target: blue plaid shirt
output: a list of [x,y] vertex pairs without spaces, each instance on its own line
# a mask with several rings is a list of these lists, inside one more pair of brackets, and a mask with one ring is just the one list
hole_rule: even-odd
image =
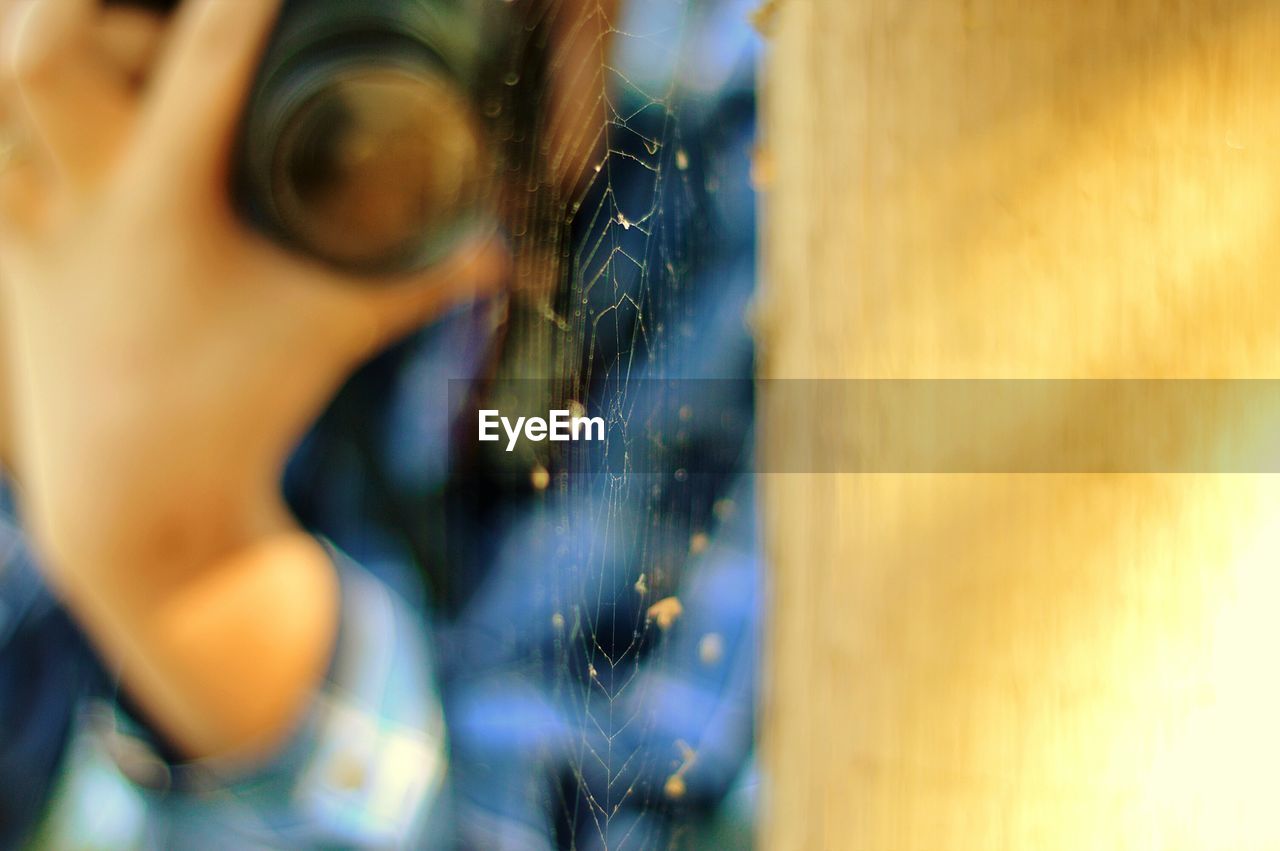
[[[43,587],[4,499],[0,518],[0,848],[28,837],[48,848],[460,847],[464,848],[729,847],[748,844],[755,783],[752,749],[762,573],[749,471],[686,472],[655,458],[630,475],[582,474],[562,488],[500,487],[479,500],[450,473],[450,381],[479,374],[492,324],[483,308],[461,312],[433,326],[364,371],[348,389],[361,416],[358,441],[332,411],[293,459],[286,485],[300,519],[332,544],[343,586],[342,625],[330,676],[292,740],[270,764],[240,777],[164,758],[73,623]],[[588,289],[586,311],[613,315],[605,333],[595,324],[583,369],[594,392],[619,394],[643,378],[748,378],[754,353],[745,320],[755,283],[754,200],[748,180],[754,133],[754,37],[747,24],[750,1],[632,5],[610,71],[618,76],[609,158],[661,163],[660,169],[617,169],[586,191],[584,207],[651,203],[650,227],[607,226],[606,238],[640,265],[601,267],[610,285]],[[678,433],[686,454],[719,451],[750,458],[751,398],[731,394],[680,411],[678,423],[635,417],[637,454]],[[447,587],[425,583],[416,534],[433,544]],[[579,245],[602,236],[597,223],[574,234]],[[637,388],[633,406],[642,411],[653,403]]]

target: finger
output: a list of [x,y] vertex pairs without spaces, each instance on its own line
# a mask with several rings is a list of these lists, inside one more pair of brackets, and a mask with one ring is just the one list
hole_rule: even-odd
[[176,16],[169,39],[158,60],[150,95],[145,106],[137,149],[138,168],[162,174],[170,185],[181,185],[189,180],[221,189],[236,128],[259,58],[282,0],[186,0]]
[[34,231],[41,220],[48,196],[47,187],[48,180],[41,163],[37,162],[30,149],[32,144],[22,127],[0,126],[0,250],[8,252],[14,249],[12,238],[27,235]]
[[16,16],[14,12],[15,8],[21,5],[24,0],[0,0],[0,43],[7,42],[7,37],[13,27],[13,20]]
[[[43,208],[45,177],[42,163],[37,165],[33,141],[27,128],[21,120],[21,113],[15,101],[17,95],[10,74],[0,73],[0,253],[0,260],[8,260],[17,249],[18,240],[30,233]],[[14,25],[15,10],[24,0],[0,0],[0,56]]]
[[0,167],[0,250],[12,250],[12,238],[28,235],[37,228],[45,208],[44,204],[47,194],[43,181],[34,163],[27,161],[14,163]]
[[550,139],[548,165],[551,174],[558,184],[570,190],[592,173],[589,164],[597,160],[607,139],[609,101],[605,93],[606,79],[603,57],[609,54],[608,43],[614,31],[618,0],[565,0],[552,20],[551,27],[552,51],[549,68],[551,90],[546,121],[547,134]]
[[[3,299],[0,299],[0,351],[0,472],[12,475],[14,468],[14,425],[15,413],[12,400],[11,381],[8,374],[13,360],[7,348],[11,330],[5,324],[4,306]],[[0,290],[6,281],[0,276]]]
[[147,77],[157,56],[165,20],[156,14],[133,6],[110,5],[103,9],[94,28],[94,40],[106,63],[113,68],[131,85],[136,86]]
[[393,279],[356,278],[326,269],[306,259],[287,258],[287,271],[278,270],[279,248],[265,247],[277,270],[269,277],[282,287],[273,292],[287,294],[282,304],[291,304],[290,313],[295,316],[310,315],[327,329],[320,335],[352,351],[357,358],[368,356],[432,320],[454,306],[497,292],[510,277],[510,253],[496,237],[464,246],[440,264],[420,273]]
[[418,275],[395,280],[346,282],[346,287],[372,314],[377,345],[384,346],[416,330],[456,306],[496,293],[509,281],[511,266],[510,253],[501,240],[495,237],[464,246],[440,264]]
[[80,187],[96,180],[116,157],[129,122],[132,104],[120,77],[110,72],[93,45],[91,34],[97,14],[96,0],[19,0],[10,13],[3,46],[4,69],[12,88],[13,118],[24,122],[45,150],[58,174]]

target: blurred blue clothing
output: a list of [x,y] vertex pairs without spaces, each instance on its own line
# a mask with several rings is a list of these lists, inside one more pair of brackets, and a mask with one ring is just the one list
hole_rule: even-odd
[[[344,590],[343,632],[327,684],[291,745],[253,776],[224,776],[214,767],[176,764],[139,723],[77,628],[44,589],[10,518],[0,520],[0,849],[35,827],[51,848],[455,847],[471,849],[698,847],[702,828],[745,843],[748,830],[724,830],[724,817],[749,820],[756,782],[752,751],[762,575],[750,462],[753,400],[741,391],[753,372],[753,348],[746,321],[755,284],[755,201],[748,179],[755,129],[755,37],[747,25],[749,0],[691,3],[653,0],[631,4],[616,45],[607,167],[584,192],[572,236],[574,246],[608,245],[607,251],[578,250],[577,287],[564,307],[584,331],[580,384],[593,399],[627,399],[629,415],[610,422],[627,451],[625,470],[607,453],[586,456],[583,470],[532,488],[527,470],[500,470],[475,483],[452,468],[455,420],[468,412],[449,385],[482,374],[493,327],[485,309],[457,312],[365,369],[296,454],[285,483],[296,512],[308,527],[334,544]],[[727,379],[693,404],[664,408],[660,383],[649,379]]]
[[45,588],[15,525],[8,493],[0,487],[0,719],[0,848],[17,847],[19,843],[63,851],[78,849],[343,848],[436,847],[429,839],[443,832],[439,803],[446,763],[444,732],[432,661],[420,616],[376,579],[335,551],[342,592],[342,621],[326,682],[290,739],[266,765],[232,771],[213,762],[176,762],[120,697],[116,685],[75,626]]

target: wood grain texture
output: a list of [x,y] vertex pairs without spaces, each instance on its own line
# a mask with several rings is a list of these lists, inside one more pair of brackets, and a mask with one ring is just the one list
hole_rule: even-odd
[[[768,17],[770,44],[764,85],[765,287],[760,326],[763,375],[769,378],[1280,377],[1280,4],[1248,0],[780,0]],[[776,475],[764,479],[772,604],[762,736],[769,781],[763,848],[874,851],[1080,851],[1090,849],[1280,849],[1274,778],[1280,767],[1280,698],[1273,655],[1280,646],[1280,483],[1268,476]],[[795,412],[771,409],[765,398],[762,464],[796,426]],[[1166,438],[1216,422],[1169,423]]]

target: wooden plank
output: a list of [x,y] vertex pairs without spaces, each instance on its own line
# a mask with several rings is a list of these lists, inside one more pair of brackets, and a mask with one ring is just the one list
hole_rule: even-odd
[[[1280,6],[1258,0],[778,0],[767,17],[770,46],[764,85],[765,292],[759,325],[766,378],[1169,378],[1280,377]],[[765,481],[772,607],[763,731],[769,805],[762,844],[765,848],[882,851],[1146,849],[1264,849],[1280,847],[1280,820],[1271,815],[1280,747],[1280,696],[1272,660],[1280,635],[1280,485],[1269,476],[769,475]],[[782,441],[794,441],[797,412],[773,407],[765,394],[763,468]],[[1169,423],[1169,436],[1218,423]]]

